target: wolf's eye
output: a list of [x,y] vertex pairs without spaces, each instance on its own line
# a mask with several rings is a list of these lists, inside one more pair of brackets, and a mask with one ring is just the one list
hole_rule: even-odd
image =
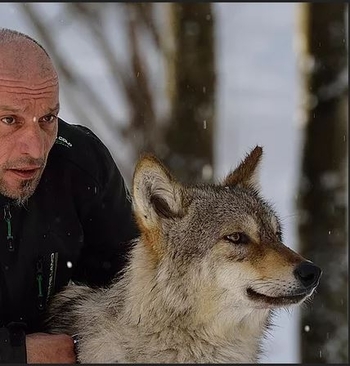
[[249,242],[249,238],[248,237],[245,233],[241,232],[235,232],[231,234],[224,237],[225,239],[226,240],[232,243],[237,244],[246,244]]

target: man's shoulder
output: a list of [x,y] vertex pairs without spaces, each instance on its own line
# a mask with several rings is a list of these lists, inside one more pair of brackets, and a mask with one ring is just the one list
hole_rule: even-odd
[[108,174],[112,167],[114,167],[114,162],[109,151],[102,141],[97,136],[97,135],[88,128],[84,126],[75,124],[70,124],[59,118],[58,134],[54,145],[50,153],[54,161],[58,158],[61,164],[66,164],[77,170],[81,171],[81,173],[89,175],[96,180],[104,179]]
[[70,124],[59,118],[58,127],[58,133],[55,145],[59,145],[63,146],[67,148],[72,148],[74,143],[76,147],[80,147],[85,145],[87,143],[93,146],[97,146],[104,147],[104,145],[94,132],[86,126],[75,124]]

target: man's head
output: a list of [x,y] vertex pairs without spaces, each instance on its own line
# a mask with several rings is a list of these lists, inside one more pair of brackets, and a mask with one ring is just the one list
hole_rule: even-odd
[[19,203],[25,202],[34,192],[39,182],[47,160],[48,155],[55,141],[57,134],[57,116],[59,108],[59,93],[57,73],[47,53],[36,41],[24,34],[12,30],[0,28],[0,194],[14,199]]

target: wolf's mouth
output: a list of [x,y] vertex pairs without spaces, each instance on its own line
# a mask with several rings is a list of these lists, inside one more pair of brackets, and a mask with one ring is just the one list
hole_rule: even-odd
[[305,292],[296,294],[297,295],[279,296],[275,297],[262,294],[257,292],[251,288],[247,288],[247,294],[250,299],[256,301],[262,301],[270,305],[281,306],[285,305],[289,305],[297,303],[301,301],[309,295],[309,292]]

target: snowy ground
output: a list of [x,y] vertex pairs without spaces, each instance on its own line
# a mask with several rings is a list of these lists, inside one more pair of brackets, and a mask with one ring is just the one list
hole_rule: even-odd
[[[231,168],[254,146],[258,144],[264,147],[264,158],[261,171],[262,193],[273,202],[284,223],[286,244],[297,249],[294,225],[296,221],[294,204],[298,170],[300,135],[297,123],[298,76],[296,66],[296,57],[293,50],[296,3],[215,3],[217,31],[218,94],[217,98],[218,124],[216,139],[216,175],[222,177]],[[270,363],[299,363],[298,330],[298,311],[280,312],[275,319],[276,326],[265,344],[266,354],[262,361]],[[75,63],[82,65],[79,69],[89,74],[92,79],[100,77],[99,82],[102,89],[101,76],[97,74],[98,66],[85,70],[86,62],[96,65],[99,61],[75,51],[82,45],[77,43],[77,27],[73,19],[69,19],[69,24],[62,20],[62,29],[76,31],[71,37],[65,37],[65,48],[75,57]],[[0,26],[19,30],[36,37],[34,31],[18,9],[18,5],[14,3],[0,3]],[[68,120],[76,120],[63,98],[61,115]],[[115,146],[106,132],[96,125],[95,129],[109,147]],[[53,12],[60,6],[56,3],[47,3],[42,6]],[[101,90],[101,94],[107,97],[111,93]],[[61,95],[64,95],[65,85],[61,85]],[[60,25],[55,24],[58,30]]]

